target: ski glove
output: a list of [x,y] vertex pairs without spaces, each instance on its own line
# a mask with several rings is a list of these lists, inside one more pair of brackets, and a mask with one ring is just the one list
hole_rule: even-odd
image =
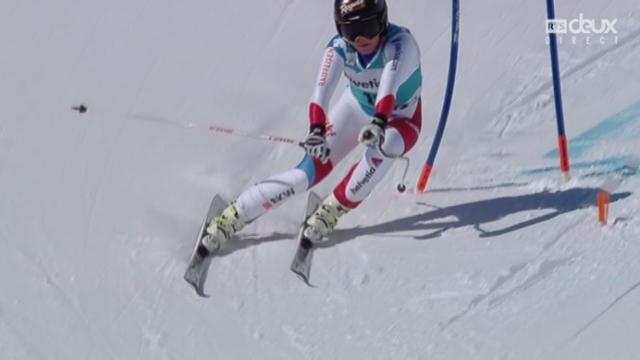
[[371,123],[363,128],[359,134],[358,141],[368,147],[372,148],[376,148],[382,145],[384,141],[385,135],[384,129],[386,125],[387,121],[385,116],[381,114],[376,114],[373,119]]
[[305,151],[309,155],[319,160],[324,164],[328,163],[330,152],[325,136],[325,130],[321,127],[313,127],[310,132],[307,136],[304,141],[299,144]]

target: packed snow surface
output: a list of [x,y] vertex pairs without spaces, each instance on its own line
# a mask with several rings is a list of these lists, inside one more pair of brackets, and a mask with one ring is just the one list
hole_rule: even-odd
[[[640,220],[639,177],[632,163],[640,150],[640,3],[636,0],[564,0],[557,3],[557,17],[615,20],[616,34],[564,36],[560,49],[565,114],[572,166],[571,181],[561,182],[549,55],[545,32],[546,2],[518,0],[462,1],[459,69],[452,112],[427,193],[417,194],[414,185],[433,139],[447,78],[451,13],[449,0],[388,0],[392,22],[409,27],[421,46],[425,79],[423,86],[424,128],[418,144],[410,154],[409,189],[404,195],[394,191],[403,169],[400,162],[369,199],[342,219],[333,237],[316,252],[311,276],[318,289],[308,288],[289,271],[306,197],[302,194],[248,226],[212,265],[207,285],[211,299],[197,298],[182,277],[199,225],[212,197],[218,193],[228,200],[263,177],[294,167],[303,155],[297,146],[210,133],[209,126],[230,127],[239,131],[301,139],[308,129],[307,106],[324,47],[335,32],[331,1],[272,1],[25,0],[0,2],[0,358],[9,360],[54,359],[276,359],[640,359]],[[615,183],[606,227],[597,222],[596,194],[605,182]],[[316,189],[322,195],[328,194],[362,152],[359,148]],[[70,109],[85,103],[86,114]]]

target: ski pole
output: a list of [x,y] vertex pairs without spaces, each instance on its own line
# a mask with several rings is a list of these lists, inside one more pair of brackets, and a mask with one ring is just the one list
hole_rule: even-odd
[[[269,135],[253,134],[233,129],[214,126],[210,126],[209,131],[216,133],[220,133],[224,134],[244,137],[253,139],[262,140],[292,144],[296,144],[299,146],[304,148],[304,142],[282,137],[278,136]],[[410,159],[402,155],[398,156],[391,155],[385,152],[379,143],[378,149],[383,156],[392,159],[399,159],[404,161],[405,165],[401,181],[396,188],[400,192],[404,192],[406,189],[406,178],[410,164]]]
[[230,128],[226,128],[217,126],[209,126],[209,131],[213,133],[221,134],[230,135],[258,140],[262,140],[282,143],[299,145],[300,141],[284,137],[264,134],[256,134],[240,130]]
[[457,67],[458,47],[460,24],[460,9],[459,0],[452,0],[452,20],[451,43],[450,57],[449,74],[441,115],[435,136],[427,159],[423,167],[417,183],[417,192],[424,192],[435,161],[438,150],[442,139],[449,114],[452,101],[454,87]]
[[402,160],[405,164],[402,177],[400,182],[397,186],[398,192],[403,193],[406,189],[406,178],[410,165],[410,159],[402,155],[396,156],[385,152],[383,148],[381,142],[378,145],[378,151],[385,157],[391,159],[397,159]]
[[[210,125],[208,131],[216,134],[220,134],[259,140],[296,145],[304,148],[304,142],[289,138],[273,135],[253,133],[236,129]],[[404,161],[405,165],[401,182],[398,184],[397,189],[400,193],[406,191],[406,178],[410,164],[409,158],[402,156],[396,156],[386,153],[379,144],[378,149],[381,153],[384,156],[391,159],[399,159]],[[198,129],[192,124],[181,124],[166,118],[154,117],[145,115],[135,114],[134,117],[140,120],[161,123],[187,129]]]
[[[300,141],[280,136],[265,134],[254,133],[237,129],[212,125],[208,127],[208,131],[215,134],[219,134],[245,138],[256,140],[268,141],[273,142],[297,145],[301,142]],[[174,120],[161,117],[137,114],[134,114],[133,117],[140,120],[151,122],[160,123],[186,129],[200,129],[200,128],[191,123],[187,124],[182,124]]]

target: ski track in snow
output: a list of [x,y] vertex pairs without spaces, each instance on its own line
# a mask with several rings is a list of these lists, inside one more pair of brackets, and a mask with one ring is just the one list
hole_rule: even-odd
[[[526,83],[522,84],[514,97],[502,107],[502,113],[495,118],[493,126],[497,131],[499,138],[505,138],[511,127],[511,125],[535,114],[541,112],[546,108],[554,105],[553,92],[553,82],[550,78],[543,85],[536,89],[525,94],[526,90],[533,84]],[[572,83],[584,81],[585,77],[593,72],[598,70],[598,62],[624,48],[628,46],[634,47],[633,45],[636,40],[640,39],[640,28],[621,38],[618,43],[601,50],[588,58],[576,64],[572,65],[560,75],[563,81],[563,86],[566,87],[570,78]],[[583,71],[586,74],[582,77],[571,79],[571,78]],[[506,69],[503,74],[507,72]]]
[[[632,33],[622,37],[617,44],[611,46],[600,51],[584,60],[580,63],[572,66],[561,74],[562,80],[566,80],[574,75],[587,68],[594,65],[599,61],[609,55],[612,55],[618,51],[621,50],[628,45],[632,45],[636,39],[640,39],[640,28],[632,32]],[[533,91],[529,94],[523,97],[518,101],[514,102],[516,107],[520,107],[535,100],[539,96],[544,93],[552,91],[553,81],[549,80],[537,89]]]
[[113,344],[109,343],[108,338],[103,330],[101,326],[95,326],[84,311],[73,297],[59,283],[55,278],[50,270],[46,268],[34,253],[25,254],[25,250],[12,246],[11,248],[23,258],[25,264],[31,264],[33,268],[41,275],[43,285],[52,290],[65,306],[65,308],[70,309],[82,323],[93,343],[97,345],[112,359],[117,359],[117,355],[113,351]]
[[[487,299],[494,298],[488,301],[488,308],[494,308],[500,305],[517,293],[527,289],[543,279],[549,274],[560,267],[565,266],[571,262],[572,257],[554,260],[547,260],[545,259],[538,263],[537,260],[544,255],[563,238],[563,236],[580,224],[583,220],[579,220],[569,225],[550,241],[544,244],[543,248],[532,260],[525,263],[517,264],[510,267],[507,274],[499,276],[487,292],[472,299],[463,311],[451,317],[440,325],[440,330],[446,330],[476,308]],[[538,270],[532,275],[526,277],[523,282],[506,291],[502,295],[492,296],[500,290],[516,279],[517,275],[532,267],[537,267]]]
[[604,316],[617,304],[630,294],[640,287],[640,282],[638,282],[629,288],[629,289],[619,296],[613,301],[604,309],[592,319],[578,331],[572,336],[572,340],[576,340],[581,334],[595,324],[598,320]]

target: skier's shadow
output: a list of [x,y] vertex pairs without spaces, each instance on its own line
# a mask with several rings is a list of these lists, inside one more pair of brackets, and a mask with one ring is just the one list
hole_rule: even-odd
[[[330,240],[318,245],[319,248],[331,247],[363,235],[386,234],[397,232],[419,232],[412,237],[417,240],[425,240],[439,237],[444,231],[469,226],[473,226],[478,232],[480,237],[489,237],[502,235],[512,232],[549,220],[566,213],[580,209],[596,206],[596,196],[600,190],[596,188],[576,188],[558,192],[546,192],[517,196],[503,197],[490,199],[440,208],[420,214],[370,226],[347,229],[335,229]],[[481,226],[501,219],[515,213],[535,210],[549,210],[542,215],[495,230],[483,230]],[[611,194],[611,202],[615,202],[630,196],[630,192]],[[596,212],[593,216],[596,222]],[[425,206],[431,205],[420,203]]]
[[[600,190],[596,188],[576,188],[558,192],[543,192],[518,196],[503,197],[490,199],[440,208],[416,215],[370,226],[345,229],[337,229],[333,232],[330,240],[317,245],[318,249],[332,247],[364,235],[374,235],[413,232],[420,232],[412,237],[417,240],[426,240],[439,237],[447,230],[469,226],[473,226],[478,232],[480,237],[488,237],[497,236],[512,232],[543,222],[572,211],[595,206],[596,195]],[[238,240],[228,242],[216,256],[226,256],[232,253],[264,243],[287,240],[295,240],[297,234],[291,233],[273,233],[267,236],[262,236],[254,234],[243,234]],[[490,223],[519,212],[542,210],[550,210],[543,215],[496,230],[488,231],[481,228],[482,224]],[[611,202],[615,202],[630,196],[630,192],[611,194]],[[432,206],[425,203],[418,203],[425,206]],[[594,211],[594,222],[596,216]]]
[[241,234],[238,239],[233,239],[224,245],[216,255],[218,257],[226,256],[238,251],[255,246],[257,246],[263,243],[287,240],[296,240],[296,234],[292,233],[273,233],[267,236],[262,236],[255,234]]

